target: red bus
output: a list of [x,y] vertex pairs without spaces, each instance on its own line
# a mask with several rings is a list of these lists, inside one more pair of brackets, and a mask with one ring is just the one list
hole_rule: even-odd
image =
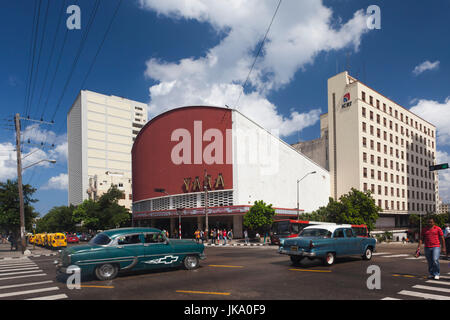
[[[302,230],[306,227],[311,225],[324,224],[330,225],[331,224],[335,225],[337,223],[325,222],[321,222],[301,220],[296,220],[288,219],[286,220],[280,220],[273,222],[271,229],[270,235],[271,243],[276,245],[280,245],[280,238],[292,238],[297,237]],[[338,224],[340,225],[352,228],[356,236],[361,237],[369,237],[369,233],[366,225],[358,225],[342,224]]]

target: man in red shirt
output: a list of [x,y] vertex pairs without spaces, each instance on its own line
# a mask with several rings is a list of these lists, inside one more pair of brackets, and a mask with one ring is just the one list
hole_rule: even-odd
[[425,255],[427,259],[428,264],[429,278],[433,278],[439,281],[440,271],[439,259],[441,251],[441,242],[442,244],[442,251],[445,255],[446,251],[446,247],[445,242],[441,228],[435,225],[434,219],[430,217],[427,221],[428,221],[428,226],[423,229],[421,237],[419,241],[418,251],[420,248],[423,241],[424,243],[424,249]]

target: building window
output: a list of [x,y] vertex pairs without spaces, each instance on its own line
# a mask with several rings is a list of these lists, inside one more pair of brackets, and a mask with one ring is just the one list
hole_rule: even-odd
[[365,103],[366,99],[366,94],[363,90],[362,92],[362,99]]

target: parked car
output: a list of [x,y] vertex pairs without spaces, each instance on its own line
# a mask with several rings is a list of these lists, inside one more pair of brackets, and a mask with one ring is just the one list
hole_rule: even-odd
[[199,261],[205,258],[203,244],[199,244],[192,240],[168,239],[161,230],[153,228],[122,228],[109,230],[97,234],[88,244],[71,247],[62,251],[56,263],[57,271],[61,273],[67,273],[68,266],[78,266],[81,270],[81,274],[91,274],[100,280],[109,280],[115,278],[119,272],[182,266],[189,270],[199,268]]
[[66,238],[67,238],[67,243],[79,243],[80,241],[78,237],[76,235],[72,234],[68,234]]
[[90,234],[86,234],[84,233],[79,236],[79,240],[85,242],[89,241],[93,238],[92,237]]
[[333,225],[315,225],[304,228],[298,238],[289,239],[285,239],[283,245],[279,247],[279,253],[289,255],[291,260],[294,265],[298,264],[305,258],[314,259],[318,258],[323,260],[326,265],[331,265],[335,262],[336,257],[349,256],[359,256],[366,260],[370,260],[375,249],[376,241],[372,238],[360,237],[356,236],[351,226]]
[[66,236],[62,233],[52,233],[54,234],[50,234],[50,239],[47,245],[49,248],[54,249],[61,249],[67,247],[67,241]]

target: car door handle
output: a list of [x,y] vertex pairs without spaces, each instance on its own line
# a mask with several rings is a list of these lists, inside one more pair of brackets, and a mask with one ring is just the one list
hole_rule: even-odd
[[117,246],[117,248],[123,248],[123,246]]

